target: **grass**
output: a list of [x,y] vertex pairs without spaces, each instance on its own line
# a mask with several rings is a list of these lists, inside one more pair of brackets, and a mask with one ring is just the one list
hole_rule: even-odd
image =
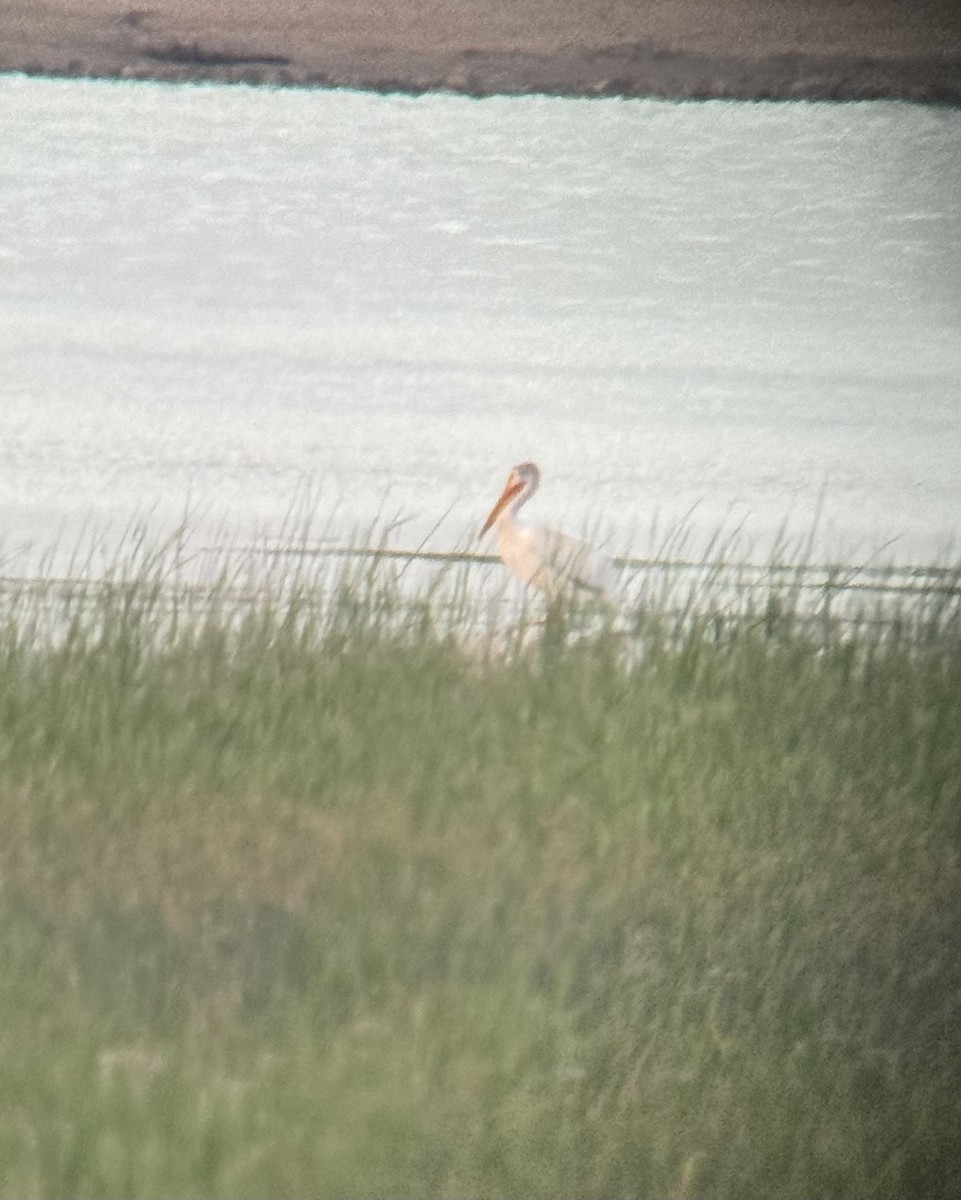
[[[618,623],[575,633],[558,613],[534,632],[457,634],[467,610],[449,614],[440,592],[402,595],[379,568],[274,583],[226,578],[200,593],[150,555],[92,584],[9,584],[0,611],[0,1195],[13,1197],[500,1197],[954,1197],[961,1187],[958,798],[961,709],[957,572],[930,593],[919,586],[882,611],[840,621],[802,605],[799,589],[772,581],[767,593],[700,592],[677,610],[677,586],[647,589]],[[471,583],[461,575],[449,591],[465,606]]]

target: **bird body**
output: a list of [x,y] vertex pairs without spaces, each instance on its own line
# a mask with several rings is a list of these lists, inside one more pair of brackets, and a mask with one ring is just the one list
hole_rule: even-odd
[[488,516],[481,531],[482,536],[494,525],[499,556],[511,572],[523,582],[544,593],[550,602],[565,598],[569,599],[581,590],[606,598],[609,588],[609,581],[592,547],[580,540],[558,530],[540,526],[529,526],[516,520],[517,511],[533,496],[540,483],[540,472],[535,463],[525,462],[513,468],[501,495]]

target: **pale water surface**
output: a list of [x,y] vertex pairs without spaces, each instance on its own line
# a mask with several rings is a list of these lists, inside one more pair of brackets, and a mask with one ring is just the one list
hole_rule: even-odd
[[292,514],[314,508],[314,536],[344,541],[379,519],[402,518],[392,544],[464,547],[516,460],[537,458],[545,480],[529,516],[593,534],[615,552],[652,553],[685,515],[692,552],[723,526],[764,554],[783,528],[800,539],[816,524],[814,556],[925,562],[958,545],[961,425],[961,113],[894,103],[852,105],[380,96],[357,93],[42,80],[0,76],[0,574],[18,572],[28,546],[70,545],[84,525],[116,538],[137,517],[162,534],[185,514],[203,540],[275,537]]

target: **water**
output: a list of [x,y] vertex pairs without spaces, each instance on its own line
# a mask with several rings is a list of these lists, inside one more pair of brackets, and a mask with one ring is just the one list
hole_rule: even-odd
[[292,518],[313,511],[313,536],[343,543],[375,522],[396,521],[392,545],[462,548],[476,531],[514,461],[536,458],[545,480],[529,516],[595,536],[613,552],[654,553],[682,520],[694,554],[721,528],[761,556],[786,531],[816,557],[927,562],[959,542],[961,307],[961,113],[890,103],[840,105],[380,96],[357,93],[40,80],[6,76],[0,88],[0,573],[17,571],[33,546],[72,546],[85,527],[114,540],[137,518],[161,534],[187,514],[197,537],[208,542],[281,536]]

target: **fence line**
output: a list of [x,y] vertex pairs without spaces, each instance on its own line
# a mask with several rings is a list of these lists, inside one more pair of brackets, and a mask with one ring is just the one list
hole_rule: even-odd
[[[624,572],[661,571],[699,572],[726,576],[739,575],[738,581],[748,587],[762,587],[787,578],[803,589],[856,590],[883,592],[930,592],[948,595],[961,595],[961,566],[895,566],[818,563],[808,564],[744,562],[720,559],[678,559],[661,557],[611,556],[610,561],[616,570]],[[376,547],[294,547],[284,546],[259,551],[265,554],[280,556],[348,558],[491,566],[501,562],[496,554],[468,551],[434,551]]]
[[[719,559],[693,559],[662,557],[612,556],[610,560],[616,571],[632,574],[650,573],[697,573],[753,590],[781,584],[805,591],[922,594],[961,596],[961,563],[953,566],[901,566],[833,564],[764,563]],[[240,547],[239,555],[259,555],[276,558],[335,558],[493,567],[501,564],[496,554],[467,551],[437,551],[380,547],[338,546],[283,546]],[[115,576],[109,581],[80,576],[0,576],[0,592],[43,590],[50,587],[86,589],[98,583],[121,582]],[[183,583],[187,591],[204,590],[202,582]],[[216,547],[207,547],[201,553],[217,553]]]

